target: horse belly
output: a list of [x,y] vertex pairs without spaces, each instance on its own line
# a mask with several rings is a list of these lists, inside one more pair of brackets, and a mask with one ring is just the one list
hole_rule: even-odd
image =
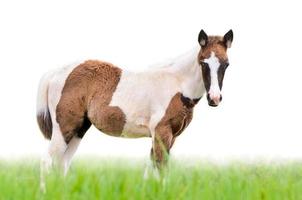
[[148,137],[152,137],[151,136],[150,132],[147,126],[141,125],[130,124],[126,124],[123,131],[121,135],[121,137],[132,138]]
[[147,120],[144,118],[139,118],[135,120],[132,120],[134,121],[128,119],[124,127],[123,131],[121,135],[123,137],[132,138],[147,137],[151,137],[150,131],[147,125]]

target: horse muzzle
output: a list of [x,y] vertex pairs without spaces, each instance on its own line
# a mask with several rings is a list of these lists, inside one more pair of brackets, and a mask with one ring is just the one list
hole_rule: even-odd
[[213,96],[209,94],[207,94],[208,105],[213,107],[217,107],[221,101],[222,100],[222,96],[221,95],[217,95]]

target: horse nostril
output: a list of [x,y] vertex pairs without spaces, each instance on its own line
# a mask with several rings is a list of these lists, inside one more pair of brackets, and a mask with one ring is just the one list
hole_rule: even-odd
[[215,107],[219,105],[212,100],[209,100],[208,103],[210,106]]
[[222,96],[220,96],[220,101],[222,101]]

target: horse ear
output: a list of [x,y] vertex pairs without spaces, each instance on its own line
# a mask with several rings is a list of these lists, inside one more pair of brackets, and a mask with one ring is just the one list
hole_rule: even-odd
[[229,30],[224,36],[223,38],[225,46],[228,48],[230,48],[233,40],[233,31],[231,30]]
[[205,33],[203,29],[202,29],[199,34],[198,39],[198,41],[201,47],[203,47],[207,45],[208,41],[208,37],[206,33]]

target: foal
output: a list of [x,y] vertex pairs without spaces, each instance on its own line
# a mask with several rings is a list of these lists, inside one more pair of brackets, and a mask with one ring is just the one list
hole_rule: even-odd
[[201,29],[198,38],[198,47],[188,53],[173,60],[173,62],[162,67],[139,73],[128,72],[110,63],[94,60],[90,60],[53,71],[48,73],[41,79],[38,92],[37,111],[38,124],[45,138],[50,139],[50,143],[46,158],[42,158],[41,172],[48,169],[54,161],[63,168],[65,174],[67,173],[71,159],[86,132],[92,124],[102,132],[117,137],[151,137],[153,143],[151,151],[151,158],[159,169],[167,160],[165,154],[169,152],[177,136],[181,134],[191,121],[194,107],[205,93],[210,106],[217,106],[222,99],[221,90],[225,71],[228,66],[227,50],[231,45],[233,38],[232,30],[228,31],[223,37],[217,36],[209,36]]

